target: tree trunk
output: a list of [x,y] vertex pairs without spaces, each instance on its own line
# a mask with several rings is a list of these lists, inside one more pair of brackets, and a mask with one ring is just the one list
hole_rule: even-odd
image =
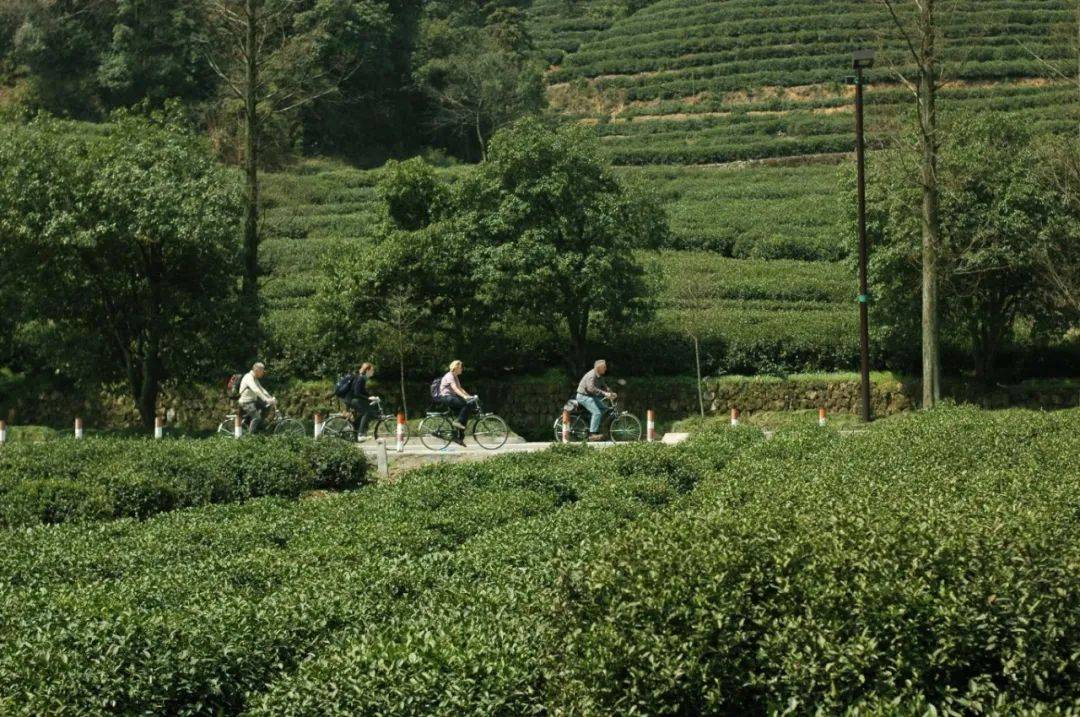
[[408,412],[406,398],[405,365],[405,358],[404,353],[399,353],[400,386],[402,413],[408,418]]
[[157,401],[160,391],[160,384],[162,376],[161,363],[159,353],[160,344],[156,337],[147,342],[146,353],[143,360],[141,389],[138,399],[138,409],[143,427],[149,429],[153,428],[157,412]]
[[697,393],[701,418],[705,418],[705,411],[703,397],[701,367],[698,336],[693,336],[697,381]]
[[479,145],[482,161],[486,162],[487,158],[486,151],[486,147],[481,127],[481,116],[478,112],[475,117],[475,130]]
[[588,315],[587,308],[582,315],[576,316],[571,315],[567,316],[567,322],[569,338],[569,346],[565,358],[569,374],[572,379],[578,378],[589,361],[585,354],[587,347]]
[[259,76],[257,49],[258,0],[246,0],[245,77],[244,83],[245,103],[245,172],[246,192],[245,197],[243,294],[249,309],[254,310],[258,295],[258,259],[259,237],[258,214],[259,208],[258,145],[259,120],[257,96]]
[[938,180],[937,175],[936,74],[934,0],[924,0],[920,17],[921,43],[919,77],[919,105],[922,199],[922,404],[924,409],[934,407],[940,397],[937,251],[940,244],[940,216]]

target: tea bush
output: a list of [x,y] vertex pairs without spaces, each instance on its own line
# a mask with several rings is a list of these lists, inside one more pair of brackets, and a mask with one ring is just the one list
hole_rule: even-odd
[[361,486],[370,478],[366,458],[353,447],[334,442],[286,441],[272,439],[155,441],[147,439],[94,438],[81,441],[61,440],[42,443],[14,443],[0,450],[0,525],[11,527],[47,523],[126,517],[144,518],[156,513],[195,505],[239,501],[270,495],[292,497],[311,489],[342,490]]

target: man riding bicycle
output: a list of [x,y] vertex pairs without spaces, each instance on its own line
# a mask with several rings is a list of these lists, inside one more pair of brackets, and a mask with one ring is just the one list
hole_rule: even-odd
[[462,388],[459,377],[463,370],[463,362],[455,359],[449,366],[449,370],[440,380],[438,392],[438,402],[450,409],[458,411],[457,419],[452,422],[455,429],[455,435],[454,442],[464,447],[465,425],[470,414],[476,411],[476,396],[471,395]]
[[594,364],[594,368],[585,374],[580,381],[577,388],[576,401],[590,412],[589,441],[600,441],[604,438],[600,432],[603,416],[608,409],[601,400],[613,400],[618,395],[610,391],[603,377],[607,370],[606,360],[597,360]]
[[369,362],[364,362],[360,367],[347,394],[341,399],[352,414],[352,425],[360,442],[366,440],[366,432],[369,420],[375,416],[374,402],[378,400],[378,396],[374,396],[369,393],[367,386],[368,379],[374,375],[374,365]]
[[265,364],[258,362],[252,366],[251,371],[244,375],[241,382],[238,401],[241,412],[249,422],[249,430],[252,435],[261,429],[265,421],[269,408],[276,404],[276,398],[262,387],[260,380],[266,373]]

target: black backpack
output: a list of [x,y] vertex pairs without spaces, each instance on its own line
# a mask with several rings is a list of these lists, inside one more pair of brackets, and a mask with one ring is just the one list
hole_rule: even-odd
[[440,388],[442,377],[440,376],[432,381],[430,385],[430,394],[433,401],[438,401],[440,394]]
[[339,398],[344,399],[350,397],[352,393],[352,387],[355,379],[355,375],[351,373],[346,373],[339,377],[334,386],[333,395]]

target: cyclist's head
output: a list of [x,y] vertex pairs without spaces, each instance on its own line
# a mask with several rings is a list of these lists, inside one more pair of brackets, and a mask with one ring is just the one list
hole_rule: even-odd
[[463,370],[463,365],[462,361],[458,360],[453,360],[449,366],[449,370],[457,374],[461,373]]
[[359,373],[363,374],[372,375],[374,372],[374,365],[369,362],[363,362],[359,368]]
[[261,362],[256,362],[252,367],[252,371],[258,379],[265,375],[266,369],[265,365]]
[[594,362],[594,368],[599,375],[605,375],[607,368],[607,364],[605,360],[601,359]]

